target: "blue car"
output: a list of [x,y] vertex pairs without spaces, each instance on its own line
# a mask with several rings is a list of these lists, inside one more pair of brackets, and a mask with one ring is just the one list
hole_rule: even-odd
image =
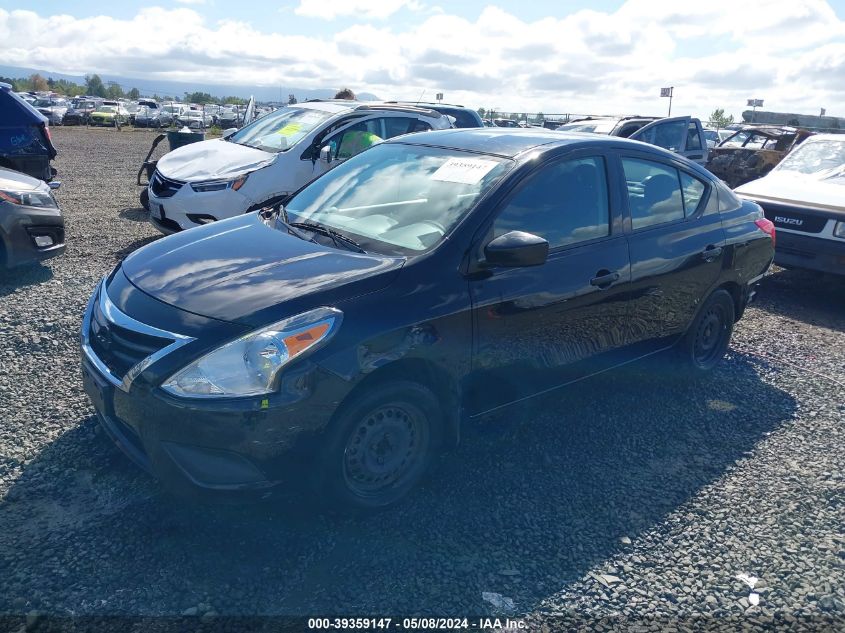
[[56,157],[57,153],[51,141],[47,118],[14,92],[9,84],[0,83],[0,166],[24,173],[35,178],[49,182],[57,173],[49,162]]

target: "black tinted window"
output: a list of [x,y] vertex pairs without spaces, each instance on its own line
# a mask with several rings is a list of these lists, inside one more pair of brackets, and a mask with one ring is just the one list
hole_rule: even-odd
[[635,230],[684,218],[684,205],[678,170],[672,167],[655,162],[637,159],[623,158],[623,165],[628,191],[629,206],[632,219],[632,225]]
[[700,137],[696,123],[690,123],[689,125],[686,143],[686,151],[702,150]]
[[685,126],[684,121],[669,121],[660,123],[654,125],[637,136],[636,139],[644,142],[662,147],[671,151],[680,151],[679,142],[683,142],[683,134]]
[[705,184],[700,180],[685,172],[680,172],[681,181],[683,192],[683,198],[686,216],[694,214],[697,209],[706,190]]
[[502,211],[494,223],[494,238],[515,229],[544,237],[553,248],[609,235],[609,212],[605,166],[603,158],[591,157],[561,162],[546,167],[531,177]]
[[480,125],[477,119],[468,112],[461,110],[451,110],[447,111],[444,111],[444,114],[455,118],[454,127],[459,128],[472,128],[479,127]]

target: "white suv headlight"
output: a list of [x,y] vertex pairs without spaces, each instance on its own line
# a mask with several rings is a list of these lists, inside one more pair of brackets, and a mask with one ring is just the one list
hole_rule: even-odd
[[180,397],[197,398],[217,398],[255,396],[270,393],[276,389],[275,380],[280,370],[296,358],[325,344],[338,330],[342,320],[342,312],[334,308],[321,307],[278,322],[223,345],[190,364],[166,380],[162,387],[167,392]]
[[236,191],[240,189],[243,185],[247,181],[249,174],[244,174],[234,179],[226,180],[207,181],[201,182],[191,183],[191,188],[196,192],[207,192],[224,190],[230,188]]

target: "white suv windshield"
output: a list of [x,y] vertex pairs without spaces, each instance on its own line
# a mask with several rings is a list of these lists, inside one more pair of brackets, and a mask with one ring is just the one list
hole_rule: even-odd
[[425,251],[437,245],[503,173],[512,165],[512,161],[493,156],[472,154],[455,150],[390,143],[375,146],[348,160],[303,190],[288,203],[286,210],[290,221],[319,223],[351,236],[368,250],[408,253]]
[[788,171],[806,174],[815,174],[824,179],[835,179],[836,182],[845,183],[845,139],[841,140],[808,140],[793,150],[775,169],[781,171]]
[[228,139],[233,142],[270,152],[281,152],[291,148],[318,126],[332,117],[333,113],[308,108],[292,107],[284,107],[248,125]]

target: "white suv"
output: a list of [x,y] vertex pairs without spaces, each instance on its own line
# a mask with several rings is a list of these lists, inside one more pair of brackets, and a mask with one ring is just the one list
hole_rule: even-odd
[[224,138],[193,143],[174,150],[160,159],[149,185],[150,221],[162,232],[171,233],[244,213],[281,200],[341,162],[377,142],[404,134],[452,127],[449,117],[429,109],[413,106],[342,100],[306,102],[278,109]]

